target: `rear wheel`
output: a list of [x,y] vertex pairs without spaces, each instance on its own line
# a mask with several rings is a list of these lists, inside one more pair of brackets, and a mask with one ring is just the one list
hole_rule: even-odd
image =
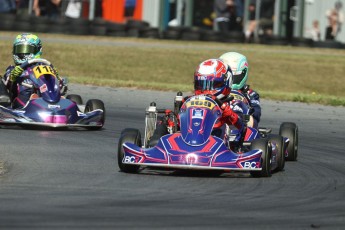
[[76,94],[70,94],[66,96],[66,99],[68,99],[74,102],[78,105],[82,105],[83,103],[81,96]]
[[250,172],[253,177],[270,177],[271,175],[271,158],[272,148],[271,144],[268,139],[257,139],[252,142],[251,147],[252,150],[256,149],[260,149],[262,150],[261,161],[261,166],[262,170],[260,171],[254,171]]
[[290,140],[287,148],[288,154],[288,155],[286,158],[286,160],[291,161],[297,161],[298,149],[298,128],[296,124],[291,122],[285,122],[281,124],[279,133],[282,137],[286,137]]
[[105,121],[105,108],[104,104],[101,100],[97,99],[91,99],[89,100],[88,100],[85,106],[84,114],[85,113],[90,112],[96,110],[96,109],[100,109],[103,110],[103,114],[101,119],[102,125],[102,126],[93,127],[89,127],[89,129],[95,130],[100,129],[102,128]]
[[137,173],[140,167],[139,165],[124,164],[123,162],[124,154],[123,144],[126,143],[130,143],[134,144],[138,146],[142,146],[141,139],[141,135],[139,130],[135,129],[127,128],[121,132],[121,134],[118,145],[118,156],[117,154],[118,161],[118,165],[121,171],[128,173]]
[[276,160],[277,162],[277,168],[274,170],[277,171],[281,171],[284,169],[285,165],[285,161],[284,146],[284,140],[282,136],[278,135],[270,135],[269,138],[273,146],[273,144],[276,146],[277,150]]

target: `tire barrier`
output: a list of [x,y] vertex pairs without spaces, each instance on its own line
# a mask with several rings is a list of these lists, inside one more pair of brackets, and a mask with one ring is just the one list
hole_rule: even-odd
[[[107,21],[101,18],[96,18],[91,21],[81,18],[77,19],[67,18],[67,17],[52,21],[45,17],[38,17],[29,15],[0,14],[0,31],[12,31],[25,32],[62,34],[81,35],[107,36],[116,37],[135,37],[142,38],[165,39],[191,41],[206,41],[230,43],[245,43],[245,38],[242,31],[233,31],[225,33],[220,33],[212,30],[193,27],[182,27],[184,26],[168,27],[162,31],[157,28],[150,27],[149,23],[144,21],[130,19],[125,23],[118,23]],[[344,49],[345,45],[337,41],[315,41],[305,38],[294,38],[291,40],[277,36],[266,36],[259,37],[258,43],[268,45],[287,45],[303,47]]]

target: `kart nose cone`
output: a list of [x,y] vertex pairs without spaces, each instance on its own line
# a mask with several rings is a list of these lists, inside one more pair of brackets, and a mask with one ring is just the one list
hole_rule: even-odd
[[46,113],[40,113],[40,115],[44,123],[50,123],[63,124],[67,124],[67,116],[65,115],[57,115]]

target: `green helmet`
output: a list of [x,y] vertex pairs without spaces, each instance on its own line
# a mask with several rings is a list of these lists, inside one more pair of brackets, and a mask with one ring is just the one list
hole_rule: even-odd
[[42,53],[42,46],[41,41],[36,35],[29,33],[22,33],[24,34],[17,35],[13,43],[13,53],[12,51],[14,63],[17,65],[19,65],[23,63],[28,60],[33,59],[40,58],[40,57]]
[[227,52],[220,56],[220,59],[224,61],[225,63],[229,65],[233,73],[233,80],[232,89],[237,90],[242,89],[246,84],[246,83],[248,76],[249,69],[249,65],[245,56],[239,53],[235,52]]

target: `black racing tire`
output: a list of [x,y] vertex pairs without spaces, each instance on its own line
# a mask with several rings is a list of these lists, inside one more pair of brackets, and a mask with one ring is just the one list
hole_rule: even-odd
[[47,31],[47,33],[58,34],[65,34],[67,31],[69,34],[69,27],[66,25],[56,24],[54,24],[50,26],[49,31]]
[[127,28],[131,29],[135,28],[140,29],[147,28],[151,25],[148,22],[140,20],[137,20],[129,19],[126,24]]
[[313,40],[312,39],[304,38],[295,38],[291,41],[291,45],[293,46],[302,47],[312,47],[313,43]]
[[106,26],[94,26],[94,25],[90,27],[90,34],[92,35],[101,36],[105,36],[107,31],[107,30]]
[[160,34],[158,28],[145,28],[140,31],[139,37],[144,38],[149,38],[156,39],[160,38]]
[[127,36],[127,32],[125,31],[113,31],[109,32],[109,30],[106,35],[108,36],[115,37],[125,37]]
[[261,149],[263,152],[261,156],[261,162],[262,170],[260,171],[251,171],[250,174],[254,177],[271,177],[271,162],[272,146],[269,140],[265,138],[261,139],[257,139],[252,142],[251,147],[252,150],[257,149]]
[[136,173],[139,171],[140,167],[139,165],[135,165],[125,164],[122,162],[124,157],[124,153],[123,144],[126,143],[131,143],[136,145],[140,147],[142,146],[141,138],[141,134],[139,130],[137,129],[129,128],[125,128],[121,133],[118,144],[118,153],[117,155],[118,165],[121,171],[127,173]]
[[83,103],[82,97],[80,95],[74,94],[70,94],[66,96],[66,99],[68,99],[74,102],[78,105],[82,105]]
[[41,32],[46,33],[50,31],[50,26],[49,24],[41,23],[39,24],[35,24],[34,28],[33,29],[34,32]]
[[269,140],[271,141],[272,145],[275,144],[277,149],[277,157],[276,155],[277,167],[273,170],[276,172],[281,171],[284,169],[285,165],[285,161],[284,144],[284,140],[282,136],[273,134],[271,135],[269,135]]
[[148,145],[149,147],[153,147],[158,144],[159,141],[161,137],[167,134],[168,134],[167,125],[165,119],[166,118],[162,116],[158,116],[160,117],[157,117],[156,128],[152,136],[149,141]]
[[219,42],[221,41],[221,37],[220,33],[212,30],[202,30],[200,33],[200,40],[203,41],[212,41]]
[[313,42],[312,47],[317,48],[332,48],[339,49],[343,48],[343,44],[341,42],[332,40],[326,40],[324,41],[315,41]]
[[88,35],[90,32],[89,26],[82,25],[78,26],[79,25],[75,25],[71,24],[73,25],[68,25],[67,28],[68,33],[74,35]]
[[185,28],[183,27],[168,27],[167,30],[164,31],[163,34],[162,38],[164,39],[168,39],[179,40],[181,37],[182,33]]
[[[8,20],[2,20],[0,24],[0,30],[3,31],[13,31],[14,29],[14,21]],[[1,17],[0,19],[1,21]]]
[[86,26],[86,27],[90,25],[90,21],[86,19],[82,18],[78,18],[74,19],[76,18],[71,19],[71,18],[67,21],[69,21],[68,24],[70,25],[83,27]]
[[[85,113],[98,109],[104,110],[103,111],[103,115],[101,119],[103,125],[104,125],[105,121],[105,114],[106,112],[105,107],[103,101],[102,101],[98,99],[92,99],[88,100],[85,106],[84,114]],[[102,128],[103,126],[99,126],[97,127],[90,127],[87,129],[93,130],[97,130]]]
[[98,17],[97,17],[93,19],[91,23],[91,25],[96,26],[106,26],[108,23],[108,21],[103,19],[104,18]]
[[283,137],[285,137],[289,138],[290,141],[288,147],[287,146],[288,155],[286,158],[287,161],[297,161],[298,151],[298,127],[295,123],[291,122],[284,122],[280,125],[280,129],[279,134]]
[[15,26],[12,28],[16,31],[33,31],[33,27],[32,23],[31,23],[28,21],[20,21],[16,22],[13,26]]
[[14,14],[12,14],[0,13],[0,19],[1,21],[6,20],[13,21],[13,23],[16,19],[18,17]]
[[126,29],[126,25],[122,23],[106,22],[107,33],[108,32],[112,32],[125,31]]
[[126,36],[129,37],[134,37],[138,38],[140,35],[140,29],[136,28],[130,28],[132,29],[128,29],[126,33]]
[[231,43],[243,43],[245,39],[244,33],[241,31],[230,31],[232,32],[221,33],[221,40],[222,42]]
[[196,41],[200,40],[201,35],[200,31],[195,29],[196,30],[190,29],[188,30],[186,30],[182,31],[181,36],[181,40],[192,41]]

